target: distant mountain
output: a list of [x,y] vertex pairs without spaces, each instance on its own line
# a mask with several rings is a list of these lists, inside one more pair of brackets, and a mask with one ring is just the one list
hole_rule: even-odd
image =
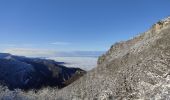
[[72,51],[70,52],[60,52],[56,53],[56,55],[54,56],[59,57],[98,57],[102,55],[103,53],[104,55],[104,51]]
[[23,89],[37,89],[46,86],[54,86],[60,88],[64,87],[77,79],[82,76],[86,73],[85,71],[78,68],[68,68],[59,64],[64,63],[62,62],[56,62],[52,60],[49,60],[37,58],[30,58],[19,56],[15,56],[10,54],[4,53],[0,53],[0,83],[9,87],[9,89],[14,89],[18,88]]
[[84,76],[77,81],[67,87],[63,89],[58,92],[58,98],[65,100],[140,100],[170,100],[170,17],[162,20],[153,25],[151,29],[144,33],[130,40],[114,44],[103,56],[99,57],[98,62],[98,67],[89,72]]
[[0,53],[0,58],[4,58],[8,56],[10,56],[10,54],[8,53]]
[[26,49],[19,48],[15,49],[16,48],[12,49],[8,49],[2,52],[5,53],[9,53],[15,55],[23,56],[32,57],[37,57],[41,58],[40,57],[44,58],[55,57],[97,57],[101,56],[104,52],[105,51],[58,51],[42,50]]

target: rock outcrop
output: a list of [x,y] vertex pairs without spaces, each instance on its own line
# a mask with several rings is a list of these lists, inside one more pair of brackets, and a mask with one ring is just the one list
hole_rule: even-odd
[[52,60],[41,59],[37,58],[29,58],[17,56],[15,56],[8,54],[1,53],[0,56],[0,83],[9,87],[9,89],[14,89],[18,88],[23,89],[38,89],[42,87],[51,86],[62,88],[68,85],[82,76],[86,73],[86,72],[78,68],[68,68],[64,66],[60,65],[60,63]]
[[98,67],[89,72],[84,76],[77,81],[73,83],[67,87],[63,89],[58,92],[58,98],[65,100],[99,100],[135,100],[139,99],[146,100],[150,99],[155,100],[155,99],[160,100],[170,100],[170,17],[165,19],[158,22],[152,26],[150,30],[130,40],[114,44],[108,52],[99,58],[98,63]]

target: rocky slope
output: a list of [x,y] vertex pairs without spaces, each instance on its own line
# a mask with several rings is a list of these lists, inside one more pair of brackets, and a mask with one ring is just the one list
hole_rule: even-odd
[[98,67],[89,72],[84,76],[77,81],[73,83],[67,87],[61,90],[57,93],[59,98],[65,100],[123,100],[135,100],[139,99],[146,100],[150,99],[155,100],[170,100],[170,17],[162,20],[153,25],[150,30],[130,40],[114,44],[107,53],[100,57],[98,61]]
[[17,56],[15,56],[8,54],[0,53],[0,83],[9,87],[9,89],[14,89],[18,88],[23,89],[38,89],[42,87],[49,86],[54,86],[60,88],[64,87],[64,86],[68,85],[72,82],[76,80],[80,77],[85,74],[85,71],[82,70],[78,68],[68,68],[64,66],[60,65],[60,62],[56,62],[52,60],[48,60],[35,58],[29,58]]

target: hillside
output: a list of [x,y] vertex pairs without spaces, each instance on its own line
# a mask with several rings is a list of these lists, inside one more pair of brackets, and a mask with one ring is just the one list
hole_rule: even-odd
[[75,82],[69,86],[63,89],[58,92],[58,98],[65,100],[92,100],[90,99],[99,100],[122,100],[151,99],[166,100],[170,99],[170,59],[170,17],[162,20],[153,25],[150,30],[130,40],[114,44],[109,51],[98,59],[98,67],[89,72],[79,80]]
[[10,89],[18,89],[16,88],[23,89],[39,89],[43,87],[50,86],[55,87],[62,88],[74,81],[86,73],[82,70],[78,68],[68,68],[66,67],[61,65],[62,62],[58,62],[51,60],[42,59],[36,58],[28,58],[19,56],[15,56],[10,54],[0,53],[0,82],[1,84],[6,86]]

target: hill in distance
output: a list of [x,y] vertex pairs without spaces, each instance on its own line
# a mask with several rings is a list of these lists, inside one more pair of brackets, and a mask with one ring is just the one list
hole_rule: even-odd
[[43,87],[49,86],[53,87],[62,88],[68,85],[77,79],[82,76],[86,73],[85,71],[78,68],[68,68],[60,64],[65,63],[63,62],[58,62],[51,60],[42,59],[36,58],[30,58],[19,56],[15,56],[10,54],[4,53],[0,53],[0,82],[1,84],[6,86],[10,89],[18,89],[16,88],[23,89],[39,89]]

